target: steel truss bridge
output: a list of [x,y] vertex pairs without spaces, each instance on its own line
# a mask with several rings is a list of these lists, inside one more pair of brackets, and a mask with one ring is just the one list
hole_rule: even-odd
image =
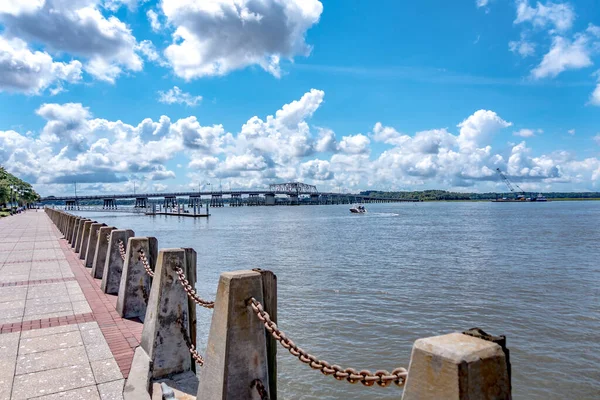
[[113,209],[117,207],[117,200],[135,200],[135,207],[144,208],[148,207],[152,199],[163,199],[164,207],[172,207],[182,203],[181,198],[188,198],[190,207],[201,204],[204,198],[212,207],[219,207],[224,205],[224,199],[228,199],[230,205],[285,205],[308,204],[331,204],[364,203],[415,202],[419,200],[413,199],[384,198],[367,195],[330,192],[319,192],[315,186],[297,182],[271,184],[268,189],[221,190],[217,191],[195,191],[160,193],[141,193],[65,196],[48,196],[41,199],[41,203],[57,202],[64,203],[68,206],[77,206],[82,202],[86,202],[103,200],[103,208]]

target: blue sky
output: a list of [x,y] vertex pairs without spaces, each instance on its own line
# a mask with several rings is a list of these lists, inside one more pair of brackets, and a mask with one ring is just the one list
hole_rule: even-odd
[[498,167],[529,190],[549,191],[600,190],[600,26],[600,4],[592,0],[543,2],[520,0],[466,0],[451,3],[429,0],[417,2],[380,1],[186,0],[39,0],[28,2],[5,0],[0,5],[0,164],[29,181],[43,194],[71,193],[75,180],[81,192],[130,191],[133,185],[147,191],[194,188],[209,183],[235,187],[259,187],[276,182],[300,180],[322,188],[418,190],[432,188],[466,191],[505,191],[494,171]]

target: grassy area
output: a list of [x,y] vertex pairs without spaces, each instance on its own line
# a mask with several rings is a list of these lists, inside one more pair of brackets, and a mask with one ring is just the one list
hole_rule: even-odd
[[6,211],[0,211],[0,218],[10,216],[10,213]]

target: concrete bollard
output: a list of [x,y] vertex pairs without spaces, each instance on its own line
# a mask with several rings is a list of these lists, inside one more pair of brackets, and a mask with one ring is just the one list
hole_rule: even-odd
[[432,400],[437,399],[460,400],[476,399],[511,400],[511,388],[506,357],[502,347],[493,342],[459,333],[453,333],[445,335],[427,338],[417,340],[413,347],[406,385],[402,400]]
[[107,226],[103,223],[96,223],[91,224],[90,229],[88,244],[85,253],[85,258],[84,264],[86,268],[92,268],[94,259],[96,246],[97,246],[99,229],[104,226]]
[[124,318],[133,318],[138,317],[143,321],[145,317],[148,301],[152,283],[152,278],[148,275],[140,258],[140,251],[144,252],[151,270],[154,271],[154,268],[158,253],[158,243],[156,238],[152,237],[132,237],[128,239],[127,248],[127,255],[123,267],[119,289],[116,309],[120,316]]
[[74,246],[75,236],[75,233],[77,229],[80,217],[74,216],[70,230],[69,235],[69,243],[73,249]]
[[85,260],[86,255],[89,241],[90,232],[90,228],[92,224],[96,223],[96,221],[91,221],[89,220],[84,223],[82,238],[82,241],[81,241],[78,253],[79,253],[79,259],[84,260]]
[[[159,252],[143,327],[141,346],[151,363],[150,377],[154,379],[159,379],[171,375],[191,371],[193,361],[188,346],[191,340],[189,331],[190,311],[188,305],[188,296],[180,282],[175,271],[176,267],[185,268],[186,262],[186,249],[166,249]],[[190,280],[192,286],[196,283]],[[193,278],[188,276],[188,280]]]
[[81,242],[82,244],[84,230],[85,222],[89,221],[89,219],[85,218],[81,220],[80,220],[74,249],[78,254],[81,248]]
[[98,235],[97,242],[91,273],[92,277],[96,279],[102,279],[104,273],[104,269],[107,257],[107,252],[110,239],[111,238],[107,239],[107,235],[110,235],[111,232],[117,228],[114,227],[101,227]]
[[263,290],[261,273],[253,271],[239,271],[222,273],[218,287],[207,346],[204,367],[201,369],[197,396],[197,400],[210,400],[214,399],[231,400],[258,398],[252,384],[256,379],[260,380],[266,390],[270,389],[267,361],[267,353],[264,324],[257,318],[247,300],[252,297],[263,303]]
[[119,289],[124,261],[121,255],[120,250],[119,242],[123,241],[123,246],[125,249],[129,238],[134,236],[134,232],[131,230],[112,230],[110,236],[110,240],[108,244],[107,254],[102,278],[101,289],[104,293],[111,294],[117,294]]
[[73,215],[69,215],[68,217],[66,230],[65,235],[65,239],[70,243],[72,228],[74,217]]
[[75,225],[73,229],[71,241],[71,247],[74,249],[77,236],[77,232],[79,228],[79,224],[82,217],[77,217],[76,222],[75,220]]

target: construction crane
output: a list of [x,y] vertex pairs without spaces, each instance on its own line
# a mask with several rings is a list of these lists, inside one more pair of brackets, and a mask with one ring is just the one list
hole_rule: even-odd
[[[516,195],[517,200],[521,200],[525,201],[526,199],[525,192],[515,183],[513,188],[513,185],[509,180],[502,172],[499,167],[496,170],[503,182],[506,184],[510,191]],[[516,187],[521,194],[518,194],[514,187]]]

